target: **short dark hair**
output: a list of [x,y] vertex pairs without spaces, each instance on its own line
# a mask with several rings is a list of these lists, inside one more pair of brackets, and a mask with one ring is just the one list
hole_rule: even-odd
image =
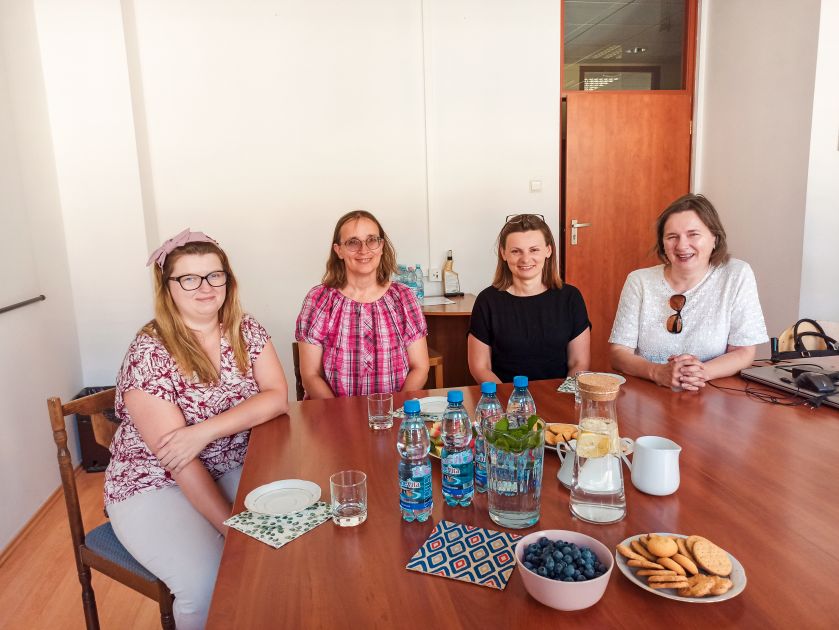
[[542,283],[549,289],[562,288],[562,281],[559,274],[557,261],[559,255],[552,232],[547,224],[540,216],[533,214],[520,214],[510,217],[501,230],[497,242],[497,266],[492,286],[499,290],[504,291],[512,285],[512,273],[501,252],[506,246],[506,241],[509,234],[517,232],[538,231],[542,233],[546,243],[552,250],[551,255],[545,262],[542,272]]
[[347,277],[344,261],[340,259],[332,246],[336,244],[340,245],[340,233],[343,225],[351,221],[364,218],[371,221],[377,226],[380,236],[383,240],[383,249],[381,259],[377,271],[377,283],[381,286],[387,284],[397,267],[395,249],[379,222],[372,213],[364,210],[353,210],[340,217],[335,227],[329,255],[326,265],[326,270],[322,279],[322,284],[327,287],[340,289],[346,285]]
[[671,203],[659,216],[656,221],[656,231],[657,239],[654,251],[660,260],[666,265],[670,264],[665,252],[663,240],[665,223],[674,214],[689,211],[694,211],[703,223],[715,237],[715,246],[710,257],[710,264],[716,266],[727,262],[730,257],[727,246],[726,234],[718,213],[712,203],[704,196],[700,194],[686,194]]

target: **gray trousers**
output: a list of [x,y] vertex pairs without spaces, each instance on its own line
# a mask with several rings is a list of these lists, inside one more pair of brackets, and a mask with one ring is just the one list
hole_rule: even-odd
[[[177,485],[164,488],[135,495],[124,501],[107,506],[108,512],[115,534],[128,551],[145,567],[165,583],[175,596],[173,607],[177,630],[201,629],[205,626],[211,598],[220,561],[224,540],[222,536],[192,505]],[[223,495],[232,502],[236,495],[242,468],[239,467],[226,473],[216,482]]]

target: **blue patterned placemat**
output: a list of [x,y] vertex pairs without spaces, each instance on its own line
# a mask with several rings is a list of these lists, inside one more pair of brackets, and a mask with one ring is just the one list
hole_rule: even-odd
[[513,548],[520,535],[497,531],[446,521],[441,521],[423,545],[411,559],[407,565],[407,569],[474,583],[480,585],[503,590],[515,566],[515,561]]
[[331,518],[331,506],[327,503],[320,501],[302,510],[294,513],[279,516],[263,514],[249,511],[244,511],[226,520],[224,524],[229,526],[275,548],[281,547],[325,522]]

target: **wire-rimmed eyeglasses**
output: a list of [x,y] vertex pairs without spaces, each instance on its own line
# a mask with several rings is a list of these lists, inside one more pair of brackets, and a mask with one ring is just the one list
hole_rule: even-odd
[[361,250],[362,244],[366,245],[369,250],[374,251],[381,248],[384,240],[383,237],[370,235],[363,241],[354,237],[347,240],[342,243],[345,248],[352,253],[356,253]]
[[170,277],[168,281],[177,281],[185,291],[196,291],[206,279],[209,286],[217,288],[226,285],[227,281],[227,273],[224,271],[215,271],[203,276],[192,274],[187,274],[175,277]]

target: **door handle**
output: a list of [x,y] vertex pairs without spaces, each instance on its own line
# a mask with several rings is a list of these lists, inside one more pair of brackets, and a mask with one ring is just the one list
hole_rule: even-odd
[[579,228],[588,227],[592,225],[591,223],[580,223],[575,219],[571,219],[571,245],[577,245],[577,229]]

